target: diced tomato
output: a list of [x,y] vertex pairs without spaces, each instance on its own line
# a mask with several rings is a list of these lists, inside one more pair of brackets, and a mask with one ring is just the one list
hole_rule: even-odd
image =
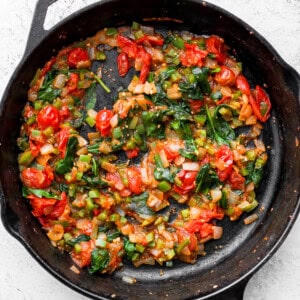
[[137,39],[136,42],[137,44],[146,43],[144,42],[148,43],[153,46],[162,46],[164,43],[164,39],[157,36],[155,36],[144,34],[141,38]]
[[81,268],[90,265],[91,261],[91,256],[92,252],[95,247],[95,242],[92,240],[88,241],[84,241],[80,242],[80,245],[81,249],[79,253],[76,253],[74,249],[73,251],[72,249],[71,256],[75,264]]
[[52,57],[51,60],[46,63],[41,72],[41,76],[47,75],[45,74],[48,73],[52,67],[52,66],[56,61],[56,57]]
[[249,102],[252,108],[253,112],[256,116],[261,122],[266,122],[270,116],[271,104],[270,98],[267,94],[261,87],[257,85],[253,93],[253,95],[249,94]]
[[180,194],[186,194],[190,192],[191,190],[195,189],[196,185],[196,184],[195,180],[198,172],[194,171],[186,171],[182,169],[176,176],[179,178],[182,184],[179,186],[175,185],[173,188],[173,191]]
[[127,158],[131,159],[137,157],[139,154],[139,148],[135,147],[137,148],[135,148],[132,150],[128,150],[125,152],[127,157]]
[[208,52],[215,54],[215,55],[217,62],[222,63],[226,60],[225,47],[224,40],[217,36],[213,35],[206,39],[206,47]]
[[133,58],[135,59],[137,55],[137,46],[136,42],[135,42],[128,38],[121,35],[118,35],[116,39],[118,45],[122,50],[123,52],[127,54],[129,58]]
[[195,251],[197,248],[197,238],[194,232],[190,232],[183,228],[178,227],[177,229],[178,243],[179,244],[184,241],[187,240],[189,240],[189,244],[187,246],[190,251]]
[[132,167],[128,167],[127,170],[128,186],[131,192],[135,194],[141,194],[144,189],[141,173],[140,173],[139,169],[133,166]]
[[31,153],[33,156],[37,156],[39,152],[41,147],[42,147],[42,144],[40,144],[36,143],[32,140],[29,141],[30,145],[30,149]]
[[37,197],[33,195],[30,195],[26,198],[30,199],[30,203],[32,207],[33,208],[32,213],[35,217],[43,217],[47,215],[48,211],[51,212],[57,200],[56,199],[40,198]]
[[27,187],[32,188],[41,189],[48,188],[51,184],[54,177],[52,170],[48,169],[49,170],[39,170],[35,168],[27,168],[22,171],[21,177],[22,181]]
[[164,148],[163,147],[165,153],[168,160],[168,161],[172,161],[178,157],[180,155],[178,151],[173,151],[171,147],[169,145],[165,145]]
[[117,61],[118,71],[120,76],[123,77],[128,73],[130,66],[130,64],[128,56],[125,52],[121,52],[118,56]]
[[52,105],[48,105],[44,107],[38,112],[37,119],[37,121],[39,128],[44,129],[48,127],[52,127],[55,129],[59,128],[60,124],[60,115],[58,109]]
[[76,90],[77,90],[78,83],[79,79],[79,75],[76,73],[71,73],[68,81],[66,86],[68,90],[68,93],[70,93]]
[[109,186],[110,186],[116,190],[121,191],[124,189],[125,189],[125,185],[124,185],[118,172],[113,172],[115,173],[109,172],[106,175],[106,179],[108,182]]
[[233,167],[233,156],[232,152],[228,146],[226,145],[222,145],[218,150],[216,154],[217,174],[219,178],[222,182],[226,180],[230,175],[232,171]]
[[64,120],[70,116],[70,111],[67,105],[63,105],[61,109],[60,108],[59,113],[62,121],[63,120]]
[[250,95],[250,86],[247,80],[243,75],[239,74],[236,79],[236,87],[243,93],[247,95]]
[[230,176],[229,179],[229,183],[232,189],[239,190],[244,190],[245,186],[245,179],[242,175],[235,171],[233,171]]
[[140,72],[140,82],[143,83],[145,82],[150,71],[151,62],[152,58],[150,54],[141,46],[138,47],[137,57],[136,59],[141,61],[142,65]]
[[236,80],[235,78],[235,74],[231,69],[226,66],[222,65],[221,68],[220,72],[216,73],[215,78],[216,81],[220,84],[224,86],[230,86],[234,85]]
[[68,127],[63,127],[57,134],[57,139],[58,147],[57,147],[60,152],[62,157],[65,157],[66,147],[70,134],[70,128]]
[[193,113],[197,113],[200,112],[201,109],[204,103],[204,101],[202,100],[188,100],[188,102],[190,106]]
[[104,109],[99,111],[96,117],[96,127],[98,131],[99,131],[101,136],[106,137],[110,135],[111,131],[112,127],[111,129],[110,121],[114,114],[113,113],[111,110]]
[[78,64],[78,63],[86,61],[90,60],[89,59],[88,52],[84,49],[77,47],[79,48],[75,48],[68,52],[67,58],[67,62],[70,68],[76,68]]
[[188,67],[197,66],[202,67],[203,63],[203,59],[207,56],[208,52],[205,50],[201,50],[198,46],[197,44],[191,44],[185,43],[185,50],[181,53],[180,58],[181,64]]
[[231,97],[229,96],[223,96],[222,99],[218,100],[216,103],[216,105],[220,105],[229,101],[230,101]]
[[81,235],[82,234],[91,235],[93,227],[93,225],[92,221],[86,218],[81,218],[83,219],[78,219],[76,222],[76,228],[79,229]]

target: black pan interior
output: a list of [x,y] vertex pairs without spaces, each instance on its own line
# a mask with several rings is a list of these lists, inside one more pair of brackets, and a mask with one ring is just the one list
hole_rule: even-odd
[[[300,160],[299,150],[295,144],[295,137],[299,136],[299,80],[292,69],[285,65],[277,55],[263,39],[238,19],[216,7],[199,1],[167,1],[161,0],[145,1],[141,7],[140,1],[130,0],[123,5],[121,0],[103,1],[88,8],[59,24],[22,62],[12,78],[1,104],[1,128],[0,174],[2,189],[2,218],[7,229],[19,239],[36,259],[48,270],[62,281],[80,292],[97,299],[112,297],[120,299],[143,299],[147,296],[152,299],[184,299],[207,296],[218,292],[236,282],[255,270],[274,250],[281,242],[291,226],[290,216],[296,216],[298,211]],[[260,202],[259,221],[247,226],[243,225],[243,218],[233,223],[226,219],[219,223],[224,227],[223,239],[206,244],[207,256],[199,258],[193,266],[177,262],[173,268],[143,266],[137,269],[128,264],[112,276],[91,276],[84,270],[78,275],[70,271],[71,261],[68,255],[60,253],[52,247],[37,221],[30,215],[30,209],[21,196],[18,173],[16,140],[19,134],[21,112],[26,100],[27,88],[37,68],[41,67],[53,55],[64,46],[92,35],[104,27],[130,25],[133,20],[144,24],[153,25],[164,33],[170,30],[185,30],[199,34],[216,34],[221,36],[230,47],[230,52],[243,62],[243,69],[252,84],[267,85],[266,88],[271,97],[273,106],[272,115],[264,130],[263,139],[268,148],[269,161],[266,168],[264,178],[257,193]],[[112,89],[112,96],[98,89],[98,107],[111,107],[113,97],[118,87],[126,87],[130,76],[121,80],[115,73],[116,67],[114,63],[103,66],[114,69],[111,73],[116,82],[104,77],[108,86]],[[131,285],[122,280],[123,276],[130,276],[137,279],[137,284]]]

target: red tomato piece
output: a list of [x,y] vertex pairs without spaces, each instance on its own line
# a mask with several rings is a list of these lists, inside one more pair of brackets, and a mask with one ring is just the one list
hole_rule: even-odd
[[79,62],[88,61],[89,59],[88,53],[87,51],[83,49],[78,47],[79,48],[75,48],[70,51],[67,56],[67,62],[70,68],[76,68]]
[[208,52],[215,54],[215,55],[217,62],[222,63],[226,60],[225,47],[224,40],[217,36],[213,35],[206,39],[206,48]]
[[62,158],[65,157],[66,147],[70,134],[70,128],[68,127],[64,127],[57,133],[57,137],[58,149],[61,153]]
[[136,42],[135,42],[128,38],[121,35],[118,35],[116,39],[118,45],[122,50],[123,52],[127,54],[129,58],[136,58],[137,54],[137,46]]
[[74,249],[71,253],[71,256],[75,264],[81,268],[90,265],[91,261],[91,256],[92,252],[95,247],[94,241],[92,240],[88,241],[84,241],[80,242],[80,245],[81,249],[79,253],[76,253]]
[[118,56],[117,61],[118,70],[119,74],[122,78],[124,76],[128,73],[130,66],[130,64],[128,56],[125,52],[121,52]]
[[162,46],[164,43],[164,39],[157,36],[155,36],[144,34],[141,38],[137,39],[136,42],[137,44],[146,43],[144,42],[148,43],[153,46]]
[[52,170],[38,170],[35,168],[27,168],[22,171],[21,178],[24,184],[25,185],[30,188],[42,189],[47,188],[50,186],[53,179],[54,178]]
[[113,172],[108,172],[106,175],[106,179],[108,182],[109,186],[116,190],[121,191],[125,189],[125,185],[124,185],[118,172],[112,173]]
[[217,162],[219,159],[220,161],[216,163],[218,163],[221,167],[217,169],[217,174],[219,178],[222,182],[226,180],[230,175],[232,171],[233,167],[233,156],[232,152],[228,146],[226,145],[222,145],[218,150],[216,154],[216,158]]
[[235,77],[235,73],[229,68],[223,65],[221,68],[220,72],[216,73],[215,78],[216,81],[220,84],[224,86],[230,85],[228,86],[230,86],[234,85],[236,80]]
[[250,86],[247,80],[243,75],[239,74],[236,79],[236,87],[243,93],[247,95],[250,95]]
[[240,190],[244,190],[245,186],[245,179],[242,175],[235,171],[233,171],[230,176],[229,179],[229,183],[232,189]]
[[144,188],[140,171],[136,167],[132,166],[133,167],[128,167],[127,170],[128,186],[130,191],[135,194],[141,194],[144,189]]
[[201,109],[204,103],[204,101],[202,100],[188,100],[190,106],[193,113],[197,113],[200,112]]
[[60,125],[60,115],[58,109],[52,105],[48,105],[44,107],[38,112],[37,119],[37,121],[39,128],[44,129],[48,127],[53,127],[54,129],[58,129]]
[[201,50],[198,46],[197,44],[191,44],[185,43],[185,50],[181,53],[180,58],[181,64],[188,67],[195,66],[197,66],[202,67],[203,63],[203,59],[207,56],[208,52],[205,50]]
[[104,109],[99,111],[96,117],[96,127],[98,131],[99,131],[101,136],[105,137],[109,136],[111,132],[111,128],[110,121],[114,114],[113,113],[111,110]]
[[182,169],[177,175],[177,176],[180,180],[182,184],[179,186],[175,185],[173,188],[174,191],[180,194],[186,194],[190,192],[191,190],[195,189],[196,185],[196,184],[195,180],[198,172],[196,171],[186,171]]
[[177,228],[178,244],[186,240],[189,240],[189,244],[187,246],[190,251],[195,251],[197,248],[197,239],[196,235],[192,232],[188,232],[185,228]]
[[41,72],[41,76],[47,75],[45,74],[48,73],[52,67],[52,66],[56,61],[56,57],[52,57],[51,60],[46,63]]
[[78,89],[77,88],[77,87],[79,79],[79,75],[76,73],[71,73],[68,81],[67,84],[68,93],[72,92]]
[[163,149],[165,153],[168,160],[168,161],[172,161],[178,157],[180,155],[178,151],[173,151],[170,146],[166,145],[165,145]]
[[52,211],[52,209],[55,204],[57,200],[56,199],[40,198],[37,197],[33,195],[28,195],[30,196],[26,197],[30,199],[30,203],[32,207],[33,208],[32,213],[35,217],[45,217],[48,211]]
[[139,154],[139,148],[135,148],[132,150],[128,150],[125,152],[127,157],[130,159],[131,159],[138,156]]
[[141,46],[138,47],[137,57],[136,59],[141,61],[142,65],[140,72],[140,82],[143,83],[145,82],[150,71],[151,62],[152,58],[150,54]]
[[252,95],[249,96],[249,102],[252,108],[253,112],[256,116],[261,122],[266,122],[270,116],[271,104],[270,98],[267,94],[261,87],[257,85]]

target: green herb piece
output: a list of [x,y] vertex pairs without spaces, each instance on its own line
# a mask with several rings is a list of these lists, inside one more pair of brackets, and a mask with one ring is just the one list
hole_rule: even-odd
[[56,173],[60,174],[64,174],[70,171],[73,165],[73,161],[76,151],[76,149],[78,144],[78,140],[75,136],[71,136],[68,141],[66,151],[65,157],[63,159],[59,160],[55,168]]
[[149,197],[149,193],[147,192],[145,192],[137,196],[131,197],[131,203],[127,206],[131,209],[143,217],[147,217],[155,215],[155,213],[152,209],[148,207],[147,202],[147,201]]
[[107,250],[103,249],[95,249],[92,251],[91,258],[91,265],[88,270],[90,274],[94,274],[94,273],[103,271],[108,265],[110,261],[110,258],[109,253]]
[[66,245],[67,244],[74,247],[75,245],[76,244],[77,244],[84,241],[88,241],[90,240],[90,236],[83,234],[82,234],[78,236],[77,237],[70,240],[66,241]]

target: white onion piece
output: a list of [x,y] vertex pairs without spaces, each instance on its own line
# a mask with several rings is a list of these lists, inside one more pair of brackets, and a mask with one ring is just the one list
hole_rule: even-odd
[[219,226],[213,226],[213,239],[220,239],[222,237],[223,233],[223,228]]
[[185,160],[185,157],[181,156],[177,156],[179,157],[176,157],[174,161],[175,165],[179,166],[183,164]]
[[118,114],[116,114],[111,118],[110,123],[111,127],[113,128],[117,127],[118,123]]
[[199,163],[197,162],[183,162],[182,165],[183,170],[188,171],[199,171],[200,167]]
[[83,147],[87,145],[88,143],[84,138],[78,135],[77,137],[78,141],[78,143],[79,147]]
[[165,151],[162,149],[159,153],[160,158],[164,168],[168,168],[169,166],[169,162],[166,155]]
[[122,276],[122,281],[127,282],[125,283],[133,284],[137,282],[136,278],[128,276],[124,276],[126,275]]
[[249,216],[244,219],[244,224],[247,225],[248,225],[254,222],[258,219],[258,215],[255,213]]
[[90,108],[87,112],[87,115],[93,119],[96,119],[97,113],[95,110],[91,109]]
[[53,83],[53,87],[59,89],[63,88],[64,87],[67,80],[67,79],[66,75],[62,74],[59,74],[54,78]]
[[222,193],[220,189],[212,189],[210,192],[212,199],[213,202],[215,202],[219,201],[222,197]]
[[50,154],[56,151],[55,150],[55,149],[52,144],[46,144],[42,146],[40,150],[40,153],[43,155]]

